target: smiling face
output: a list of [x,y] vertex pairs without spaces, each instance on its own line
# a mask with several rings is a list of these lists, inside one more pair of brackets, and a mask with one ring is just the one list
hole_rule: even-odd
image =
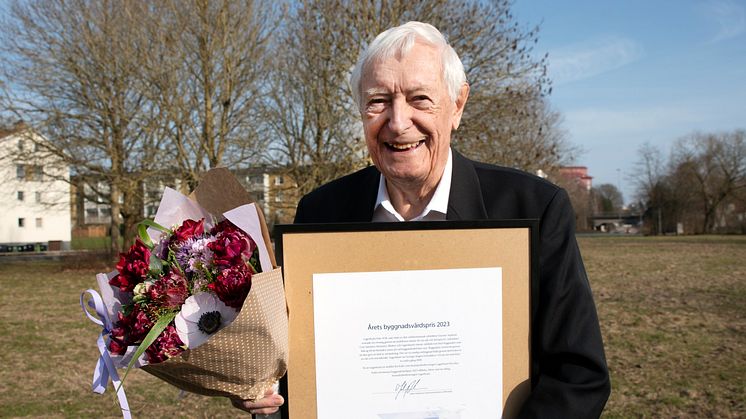
[[468,94],[468,84],[463,86],[455,102],[450,98],[444,81],[440,53],[436,48],[417,41],[412,49],[402,57],[394,57],[369,63],[364,70],[361,85],[363,109],[362,114],[366,143],[373,162],[386,178],[389,186],[406,192],[421,195],[431,193],[437,185],[443,173],[447,160],[452,130],[457,129]]

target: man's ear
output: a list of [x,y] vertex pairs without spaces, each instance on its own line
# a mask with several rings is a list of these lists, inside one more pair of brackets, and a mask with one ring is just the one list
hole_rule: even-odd
[[454,113],[452,117],[452,129],[457,130],[459,126],[462,115],[469,95],[470,87],[468,83],[464,83],[461,88],[455,102],[455,108]]

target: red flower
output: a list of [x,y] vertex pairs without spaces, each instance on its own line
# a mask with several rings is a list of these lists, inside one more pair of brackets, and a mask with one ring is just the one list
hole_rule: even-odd
[[208,284],[208,288],[214,292],[223,303],[230,307],[240,310],[251,288],[251,279],[252,275],[248,267],[243,264],[239,264],[224,270],[220,273],[214,282]]
[[127,346],[139,343],[145,337],[152,327],[153,323],[143,311],[141,311],[138,305],[132,305],[132,311],[126,316],[120,312],[118,314],[118,319],[111,333],[110,349],[113,351],[118,350],[120,354],[124,354]]
[[187,280],[177,272],[172,270],[166,275],[155,281],[147,290],[147,294],[152,303],[161,308],[179,308],[189,296]]
[[149,265],[151,253],[150,249],[137,239],[127,253],[120,254],[120,260],[116,266],[118,274],[109,281],[110,285],[118,286],[122,292],[132,292],[135,286],[144,281],[149,270]]
[[188,219],[183,222],[181,226],[174,231],[174,235],[177,241],[182,241],[190,238],[196,236],[200,236],[204,234],[204,219],[200,219],[199,221],[195,221],[190,219]]
[[119,355],[125,355],[127,348],[127,344],[121,339],[110,336],[109,345],[110,352]]
[[217,232],[215,241],[208,243],[208,247],[213,253],[213,260],[215,265],[220,266],[227,267],[239,265],[243,265],[244,257],[247,261],[251,256],[257,246],[251,237],[231,223],[227,219],[214,226],[211,232],[213,234]]
[[175,327],[169,324],[153,343],[146,350],[148,357],[148,361],[151,363],[159,363],[179,354],[184,351],[183,343],[179,337]]

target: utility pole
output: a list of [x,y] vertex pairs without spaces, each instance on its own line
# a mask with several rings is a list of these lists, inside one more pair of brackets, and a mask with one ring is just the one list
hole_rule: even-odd
[[658,207],[658,235],[662,235],[663,234],[662,221],[662,212],[660,207]]

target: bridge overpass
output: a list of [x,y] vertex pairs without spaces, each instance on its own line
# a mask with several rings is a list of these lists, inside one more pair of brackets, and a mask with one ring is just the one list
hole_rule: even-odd
[[612,232],[619,232],[630,233],[639,231],[642,225],[642,213],[613,212],[615,213],[601,213],[589,217],[590,224],[595,231]]

